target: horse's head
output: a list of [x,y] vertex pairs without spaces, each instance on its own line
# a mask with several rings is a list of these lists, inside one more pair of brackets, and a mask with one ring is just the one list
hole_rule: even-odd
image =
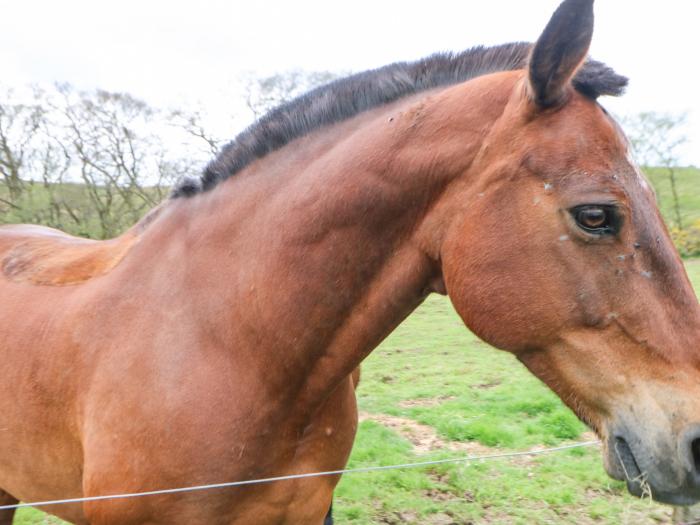
[[628,144],[621,130],[590,93],[575,88],[575,77],[587,54],[593,27],[592,0],[565,0],[532,50],[527,71],[507,74],[509,80],[491,80],[489,100],[497,98],[499,86],[507,86],[505,108],[484,133],[483,143],[463,178],[471,180],[452,192],[452,209],[460,211],[445,233],[440,255],[446,288],[462,318],[474,332],[493,345],[511,351],[604,439],[607,470],[612,477],[627,480],[630,491],[638,495],[648,491],[659,501],[687,504],[700,499],[700,306],[658,211],[653,190],[630,158]]

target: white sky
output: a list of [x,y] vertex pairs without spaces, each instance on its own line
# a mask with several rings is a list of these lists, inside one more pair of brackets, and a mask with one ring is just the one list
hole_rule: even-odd
[[[474,45],[536,39],[560,0],[439,0],[409,1],[363,0],[336,2],[329,0],[247,1],[201,0],[194,2],[151,0],[44,0],[0,0],[0,83],[12,86],[40,82],[69,82],[83,89],[97,87],[113,91],[126,91],[157,106],[185,106],[198,103],[213,113],[229,113],[242,97],[235,87],[237,78],[249,70],[265,74],[291,69],[357,71],[444,50],[461,50]],[[689,111],[688,143],[683,152],[683,162],[700,165],[700,44],[698,40],[700,4],[697,0],[597,0],[596,5],[596,27],[591,54],[632,79],[627,94],[620,100],[604,99],[603,104],[617,114],[653,111]]]

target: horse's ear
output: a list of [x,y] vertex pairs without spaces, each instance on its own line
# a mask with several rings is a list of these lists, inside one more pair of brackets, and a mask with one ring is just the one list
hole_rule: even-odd
[[565,99],[567,86],[586,57],[591,42],[593,30],[593,0],[565,0],[555,12],[533,48],[529,63],[529,82],[533,99],[539,106],[548,107],[562,103]]

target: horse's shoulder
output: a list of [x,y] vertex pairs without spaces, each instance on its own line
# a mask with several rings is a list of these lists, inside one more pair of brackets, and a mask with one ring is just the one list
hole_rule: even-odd
[[78,284],[108,272],[123,259],[137,238],[136,234],[130,230],[120,237],[108,240],[99,241],[73,236],[51,228],[32,225],[10,225],[0,227],[0,268],[5,278],[11,281],[53,286]]

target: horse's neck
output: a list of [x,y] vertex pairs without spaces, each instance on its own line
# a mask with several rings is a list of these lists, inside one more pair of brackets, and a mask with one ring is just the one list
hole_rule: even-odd
[[[451,175],[465,169],[479,146],[461,148],[442,164],[437,152],[446,139],[431,131],[423,103],[402,111],[384,109],[323,131],[317,145],[313,136],[273,154],[209,192],[181,205],[200,209],[190,213],[192,244],[202,249],[186,256],[206,272],[211,294],[232,294],[225,301],[212,296],[212,304],[227,304],[231,311],[217,310],[222,333],[229,334],[238,354],[250,352],[256,359],[280,364],[265,374],[272,388],[286,389],[305,407],[344,377],[432,291],[440,291],[439,254],[426,224],[444,225],[444,220],[427,220]],[[215,277],[204,269],[215,265]]]

